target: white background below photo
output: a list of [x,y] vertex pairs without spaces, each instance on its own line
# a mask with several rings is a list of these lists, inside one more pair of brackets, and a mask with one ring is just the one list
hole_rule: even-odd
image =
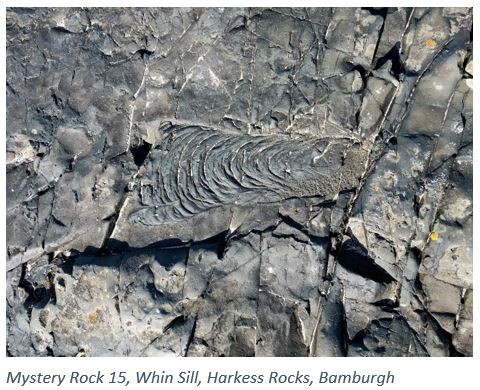
[[[10,358],[2,366],[2,388],[13,389],[46,389],[59,388],[64,389],[95,388],[118,389],[122,388],[133,389],[158,388],[177,389],[209,389],[213,388],[258,389],[347,389],[354,388],[367,389],[380,388],[397,389],[423,388],[427,389],[471,388],[476,372],[476,363],[474,358],[392,358],[388,359],[370,358],[83,358],[54,358],[54,360],[42,358]],[[47,383],[37,383],[39,372]],[[15,380],[15,384],[4,385],[7,379]]]

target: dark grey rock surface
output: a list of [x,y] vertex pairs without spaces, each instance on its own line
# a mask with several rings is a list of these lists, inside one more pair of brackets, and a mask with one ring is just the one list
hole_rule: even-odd
[[472,201],[472,96],[473,90],[472,9],[456,8],[166,9],[78,9],[12,8],[7,10],[7,355],[14,356],[472,356]]

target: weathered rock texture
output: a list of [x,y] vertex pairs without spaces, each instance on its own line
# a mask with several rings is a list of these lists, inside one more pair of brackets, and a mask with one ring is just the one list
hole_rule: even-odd
[[7,354],[14,356],[160,356],[472,356],[472,10],[455,8],[381,9],[24,9],[7,10]]

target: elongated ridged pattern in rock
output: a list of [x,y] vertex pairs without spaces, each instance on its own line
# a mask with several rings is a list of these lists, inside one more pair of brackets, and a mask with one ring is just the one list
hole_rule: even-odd
[[141,180],[140,195],[142,202],[146,207],[130,215],[132,221],[152,225],[180,221],[207,210],[222,205],[277,202],[287,198],[310,196],[332,197],[340,190],[348,188],[351,184],[344,180],[345,167],[342,162],[347,149],[352,145],[350,140],[280,135],[257,135],[235,134],[204,129],[200,127],[188,127],[168,131],[161,145],[152,151],[143,176],[156,179]]

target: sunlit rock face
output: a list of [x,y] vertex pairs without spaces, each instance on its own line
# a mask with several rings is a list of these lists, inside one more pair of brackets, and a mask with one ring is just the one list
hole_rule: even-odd
[[338,8],[78,9],[12,8],[7,10],[7,133],[6,137],[7,245],[7,354],[16,356],[471,356],[473,340],[472,227],[472,101],[473,75],[472,8]]

